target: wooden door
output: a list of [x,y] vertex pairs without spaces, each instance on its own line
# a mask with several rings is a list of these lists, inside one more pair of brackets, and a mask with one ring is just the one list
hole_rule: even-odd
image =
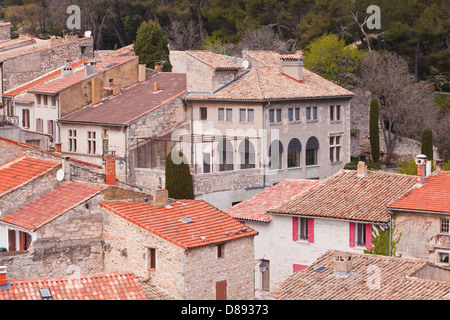
[[270,264],[269,260],[261,260],[267,265],[267,269],[266,271],[262,273],[262,290],[265,291],[270,291]]
[[216,282],[216,300],[227,300],[227,281],[225,280],[223,281]]
[[9,248],[9,252],[15,252],[16,250],[16,234],[15,230],[8,230],[8,234]]

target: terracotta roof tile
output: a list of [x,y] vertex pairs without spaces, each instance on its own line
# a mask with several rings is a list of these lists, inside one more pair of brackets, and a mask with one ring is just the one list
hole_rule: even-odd
[[[286,279],[279,287],[278,298],[282,300],[448,300],[450,296],[450,283],[421,279],[414,276],[417,271],[427,265],[427,261],[416,259],[411,259],[352,253],[352,267],[354,271],[352,275],[348,277],[336,276],[333,263],[335,258],[336,251],[328,251],[320,257],[310,266],[306,269],[295,273]],[[319,267],[327,267],[323,272],[316,271]],[[373,277],[377,274],[381,275],[379,279]],[[373,281],[380,280],[379,285]]]
[[276,208],[272,208],[269,212],[308,216],[327,217],[331,218],[384,223],[388,222],[390,218],[387,208],[390,204],[412,190],[416,184],[417,180],[415,176],[375,171],[368,171],[367,177],[358,177],[356,171],[349,171],[343,170],[338,173],[324,180],[320,181],[318,185],[310,190],[292,198]]
[[14,212],[3,217],[0,221],[34,231],[42,225],[52,220],[62,213],[70,209],[95,195],[106,188],[106,186],[95,186],[77,182],[70,182],[61,187],[51,191],[36,200],[31,202]]
[[450,172],[439,172],[441,173],[436,173],[426,179],[426,183],[422,187],[414,189],[408,194],[393,203],[389,207],[390,209],[415,210],[450,213]]
[[115,272],[111,273],[105,273],[89,275],[83,275],[76,278],[72,276],[34,279],[14,280],[8,281],[12,287],[8,289],[0,289],[0,300],[43,300],[38,289],[48,288],[52,296],[53,300],[146,300],[146,297],[134,273],[128,272]]
[[[41,94],[56,94],[62,91],[87,79],[87,78],[83,69],[65,77],[61,78],[36,86],[29,90],[30,93]],[[102,73],[106,71],[124,64],[130,61],[139,59],[135,56],[124,56],[112,57],[106,56],[108,57],[100,58],[97,62],[97,73]]]
[[191,51],[186,51],[186,53],[192,56],[206,64],[214,69],[219,70],[229,70],[240,69],[240,66],[228,59],[218,54],[214,53],[210,51],[198,50],[193,50]]
[[[60,122],[72,122],[95,123],[117,125],[129,124],[131,122],[157,108],[180,96],[187,91],[186,84],[186,75],[178,73],[160,73],[143,82],[133,85],[123,90],[121,94],[112,97],[95,106],[89,106],[75,111],[59,119]],[[154,92],[154,82],[160,82],[160,91]],[[124,105],[128,106],[125,109]]]
[[271,215],[266,212],[273,207],[280,205],[281,203],[290,199],[294,196],[306,191],[317,185],[318,181],[313,180],[295,179],[287,179],[272,187],[268,188],[254,196],[224,211],[237,219],[257,221],[266,223],[271,221]]
[[256,101],[292,99],[301,99],[331,97],[354,97],[353,93],[335,84],[304,68],[303,71],[303,81],[300,82],[283,74],[279,67],[261,67],[253,69],[233,83],[212,94],[191,93],[187,97],[188,100],[235,100]]
[[[151,232],[186,249],[210,245],[246,237],[258,235],[258,233],[252,229],[247,227],[234,219],[227,214],[202,200],[183,200],[182,202],[170,203],[171,208],[164,207],[160,208],[144,203],[101,203],[102,206],[110,211]],[[194,221],[190,223],[185,223],[179,220],[184,218],[188,218]]]
[[25,156],[23,156],[1,166],[0,167],[0,195],[8,191],[18,187],[23,184],[45,173],[55,167],[59,163],[55,161],[44,160]]

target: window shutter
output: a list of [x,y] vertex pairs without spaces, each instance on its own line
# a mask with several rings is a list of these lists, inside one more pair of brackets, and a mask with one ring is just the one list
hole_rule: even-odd
[[371,249],[372,247],[372,225],[370,224],[366,224],[366,249]]
[[314,219],[308,219],[308,241],[309,243],[313,243],[314,241]]
[[299,218],[298,217],[294,217],[292,218],[293,234],[293,241],[297,241],[298,239],[298,220]]
[[349,223],[349,246],[351,247],[355,247],[355,223]]

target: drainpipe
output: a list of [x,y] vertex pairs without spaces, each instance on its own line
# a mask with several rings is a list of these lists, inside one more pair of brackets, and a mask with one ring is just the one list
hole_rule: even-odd
[[[272,104],[271,103],[269,100],[267,104],[266,103],[265,105],[263,101],[263,140],[262,155],[265,156],[265,152],[267,151],[267,133],[266,128],[267,130],[266,121],[266,107],[268,107]],[[262,162],[264,171],[263,185],[264,189],[266,186],[266,169],[267,171],[265,160],[266,160],[264,157]]]
[[128,163],[129,159],[128,154],[128,139],[127,128],[125,125],[121,128],[123,128],[125,135],[125,180],[128,184]]

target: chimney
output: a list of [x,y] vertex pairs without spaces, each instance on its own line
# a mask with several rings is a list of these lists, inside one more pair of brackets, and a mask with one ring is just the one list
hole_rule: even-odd
[[64,171],[64,180],[66,181],[70,181],[71,179],[71,170],[70,157],[66,156],[63,156],[62,161],[62,168]]
[[5,266],[0,266],[0,286],[3,286],[7,284],[7,267]]
[[154,92],[156,92],[160,91],[160,82],[155,82],[154,85]]
[[415,161],[417,165],[417,176],[418,184],[422,185],[425,181],[426,167],[427,159],[426,155],[420,154],[416,156]]
[[147,81],[146,80],[146,65],[144,64],[139,64],[139,74],[138,78],[139,77],[138,81],[141,82]]
[[71,63],[69,60],[67,60],[64,67],[63,67],[61,75],[63,77],[65,77],[69,75],[73,74],[72,64]]
[[284,74],[298,81],[303,81],[303,68],[304,62],[300,59],[302,58],[294,57],[287,57],[282,59],[282,64],[283,74]]
[[86,62],[84,65],[85,75],[86,77],[96,72],[97,68],[96,64],[98,64],[94,61],[89,61],[91,62]]
[[153,194],[153,206],[158,207],[164,207],[170,204],[169,203],[168,191],[164,189],[157,189],[159,190],[155,190]]
[[161,62],[156,62],[155,65],[155,71],[162,71],[163,67],[163,63]]
[[357,177],[366,177],[368,173],[367,166],[367,164],[365,162],[361,161],[358,163],[357,170]]
[[432,161],[428,160],[426,163],[426,177],[429,177],[431,175],[432,171]]
[[92,98],[92,105],[95,105],[101,102],[102,95],[101,94],[101,83],[100,79],[96,78],[94,78],[91,80]]
[[334,275],[342,277],[348,277],[352,275],[353,273],[352,258],[351,254],[347,253],[343,253],[337,252],[335,254],[334,267],[334,271],[335,271]]
[[55,143],[55,152],[61,153],[62,149],[62,143]]
[[104,156],[105,164],[105,183],[108,185],[116,186],[116,158],[115,154],[108,154]]
[[444,161],[443,159],[437,159],[435,160],[436,172],[441,172],[443,171],[443,167]]

